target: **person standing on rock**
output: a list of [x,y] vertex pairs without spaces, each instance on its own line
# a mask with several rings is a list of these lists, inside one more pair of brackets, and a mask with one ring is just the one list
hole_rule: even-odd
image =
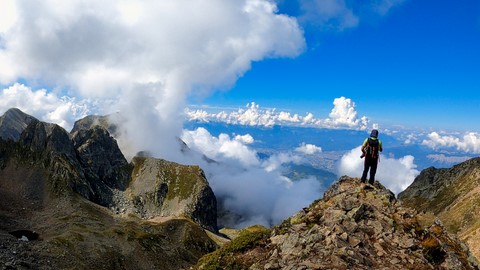
[[372,129],[371,133],[369,138],[365,139],[361,148],[362,152],[361,158],[365,157],[364,168],[363,173],[361,179],[362,183],[366,183],[367,175],[370,169],[369,184],[373,184],[375,180],[375,175],[377,170],[377,166],[379,161],[379,152],[382,152],[383,150],[382,142],[378,138],[378,133],[379,133],[377,129]]

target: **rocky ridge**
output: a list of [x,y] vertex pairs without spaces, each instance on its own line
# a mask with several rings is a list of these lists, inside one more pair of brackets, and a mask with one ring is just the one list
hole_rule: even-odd
[[[57,125],[42,122],[15,109],[10,109],[0,119],[0,263],[0,269],[62,269],[66,268],[85,269],[177,269],[186,268],[195,263],[200,256],[216,248],[216,245],[203,228],[216,232],[216,200],[201,169],[195,166],[187,166],[152,158],[135,158],[133,163],[128,163],[108,130],[100,125],[89,125],[87,129],[77,128],[71,135]],[[37,239],[30,239],[22,234],[37,235]],[[16,238],[27,240],[21,242]]]
[[480,219],[477,218],[480,213],[480,198],[478,195],[480,192],[480,158],[473,158],[450,168],[442,168],[438,169],[432,167],[424,170],[405,191],[401,192],[398,197],[404,204],[425,213],[425,215],[430,217],[437,216],[451,232],[457,233],[460,239],[466,242],[473,254],[480,259]]
[[239,237],[215,252],[204,256],[197,265],[196,269],[479,269],[474,258],[470,254],[468,248],[447,231],[439,220],[426,227],[421,226],[416,211],[405,207],[396,199],[393,193],[385,188],[377,182],[372,186],[361,184],[359,180],[343,176],[325,194],[324,198],[315,202],[270,231],[266,229],[255,228],[242,232]]

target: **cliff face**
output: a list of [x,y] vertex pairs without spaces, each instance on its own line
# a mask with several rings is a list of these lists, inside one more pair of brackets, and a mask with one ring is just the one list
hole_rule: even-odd
[[132,164],[128,163],[106,128],[98,125],[86,125],[86,129],[77,127],[71,135],[57,125],[42,122],[13,108],[0,118],[0,268],[82,269],[173,269],[186,268],[195,263],[200,256],[215,249],[216,245],[202,228],[216,231],[216,200],[201,170],[194,166],[186,166],[151,158],[136,158]]
[[217,214],[217,205],[215,196],[208,184],[203,171],[197,166],[187,166],[163,160],[141,157],[135,157],[132,161],[133,167],[132,180],[126,192],[134,203],[135,211],[143,216],[152,218],[160,216],[174,216],[187,217],[193,220],[207,229],[214,232],[218,230],[216,223]]
[[480,219],[477,217],[480,212],[480,158],[474,158],[450,168],[439,169],[433,168],[429,168],[423,171],[405,191],[399,194],[399,198],[404,204],[416,209],[419,211],[430,212],[439,217],[448,229],[453,232],[457,233],[459,237],[467,243],[475,256],[480,259]]
[[202,258],[197,265],[197,269],[349,269],[479,269],[466,246],[449,234],[439,220],[426,227],[421,226],[415,211],[404,207],[395,199],[394,194],[376,182],[374,187],[362,185],[358,179],[343,177],[326,192],[324,198],[315,202],[271,231],[260,228],[253,228],[243,231],[240,236],[222,248]]

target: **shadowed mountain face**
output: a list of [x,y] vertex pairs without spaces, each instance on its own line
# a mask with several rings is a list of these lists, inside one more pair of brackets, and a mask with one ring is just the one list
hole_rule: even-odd
[[36,120],[35,118],[24,113],[18,109],[13,108],[6,111],[4,115],[0,117],[0,138],[7,140],[13,140],[15,141],[19,139],[20,135],[25,129],[32,121]]
[[86,129],[79,128],[71,135],[57,125],[42,122],[15,109],[11,109],[0,118],[0,245],[0,261],[3,267],[18,269],[28,268],[57,269],[173,269],[186,268],[196,262],[200,256],[215,249],[216,245],[207,235],[203,228],[216,232],[216,200],[200,167],[182,165],[152,158],[135,158],[132,163],[128,163],[105,127],[90,124]]
[[479,269],[466,247],[448,232],[439,220],[423,228],[415,211],[404,207],[396,200],[393,193],[376,182],[374,186],[366,186],[357,179],[343,177],[325,193],[323,200],[319,200],[271,230],[255,227],[245,230],[234,240],[220,249],[203,257],[196,266],[197,269]]
[[438,216],[449,230],[458,234],[459,237],[467,243],[475,256],[480,259],[480,219],[477,217],[480,212],[480,158],[474,158],[450,168],[438,169],[432,167],[423,171],[405,191],[399,194],[399,198],[404,204],[421,211],[430,212],[434,215]]

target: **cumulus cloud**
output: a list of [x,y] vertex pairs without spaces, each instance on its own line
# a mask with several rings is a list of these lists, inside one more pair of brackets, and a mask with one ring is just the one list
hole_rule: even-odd
[[70,130],[73,126],[74,121],[89,114],[91,109],[95,109],[95,105],[87,100],[78,101],[74,98],[66,97],[58,97],[56,94],[47,92],[45,89],[33,90],[25,85],[16,83],[0,92],[0,115],[10,108],[17,108],[25,112],[38,118],[43,121],[56,123],[68,130]]
[[[273,155],[266,160],[262,161],[257,157],[257,152],[244,144],[242,140],[238,140],[222,133],[217,137],[213,136],[202,127],[192,131],[185,130],[182,137],[192,150],[200,152],[210,158],[221,162],[207,162],[201,159],[194,160],[195,163],[200,164],[205,171],[214,192],[224,207],[230,211],[231,215],[224,217],[219,221],[222,226],[241,228],[248,225],[259,224],[267,226],[277,224],[309,204],[314,200],[321,197],[323,190],[322,184],[313,177],[292,182],[289,178],[282,175],[283,164],[300,161],[300,157],[287,153],[281,153]],[[248,138],[248,134],[240,137]],[[228,217],[234,216],[233,220]]]
[[[382,154],[380,157],[380,162],[378,165],[377,173],[375,178],[394,193],[397,194],[407,188],[412,183],[419,172],[415,163],[414,162],[414,156],[408,155],[398,159],[391,157],[387,157]],[[361,151],[361,145],[345,154],[340,160],[338,170],[338,175],[347,175],[353,177],[361,177],[364,165],[364,159],[360,159]]]
[[[241,165],[246,167],[251,166],[258,166],[260,163],[256,156],[256,152],[248,148],[241,140],[231,139],[229,135],[223,133],[216,137],[212,136],[205,128],[199,128],[192,131],[185,130],[182,136],[182,140],[193,149],[198,151],[204,154],[208,157],[215,160],[231,160],[235,162],[240,162]],[[250,135],[243,135],[248,137]]]
[[368,128],[369,121],[366,116],[358,118],[355,104],[350,98],[341,97],[335,99],[333,103],[334,107],[328,117],[324,119],[316,118],[312,113],[308,113],[304,116],[283,111],[277,112],[276,108],[270,109],[264,109],[254,102],[247,104],[245,108],[241,108],[235,111],[228,113],[224,111],[217,113],[210,113],[203,109],[192,110],[187,108],[185,111],[186,117],[190,120],[208,122],[212,121],[217,122],[224,122],[230,124],[271,127],[275,125],[283,125],[306,126],[323,128],[342,129],[353,129],[364,130]]
[[0,84],[12,84],[19,78],[61,89],[67,95],[82,99],[94,99],[108,111],[124,113],[123,135],[128,137],[132,151],[144,150],[148,146],[155,147],[150,151],[167,158],[171,149],[156,142],[174,140],[181,132],[180,116],[185,106],[186,95],[206,93],[212,89],[225,88],[234,84],[237,79],[249,70],[252,62],[271,57],[295,57],[305,49],[303,32],[294,18],[279,13],[274,2],[265,0],[154,1],[114,0],[99,1],[87,0],[60,1],[52,0],[37,2],[17,0],[9,11],[15,14],[1,22],[0,45]]
[[254,142],[254,138],[249,134],[244,134],[246,135],[237,135],[235,136],[235,140],[236,140],[248,145],[248,144],[252,144]]
[[426,139],[422,141],[422,144],[435,150],[442,149],[455,149],[463,152],[476,154],[480,153],[480,134],[473,132],[469,132],[460,137],[453,135],[442,135],[436,132],[431,132],[433,133],[428,134]]
[[306,144],[304,141],[299,147],[294,150],[296,151],[304,154],[311,155],[322,151],[321,147],[319,147],[315,145],[311,144]]
[[331,112],[328,119],[325,120],[324,123],[327,126],[336,127],[355,128],[359,127],[361,129],[367,129],[368,125],[368,119],[364,116],[359,119],[357,118],[356,105],[351,99],[343,97],[335,99],[333,103],[334,107]]

